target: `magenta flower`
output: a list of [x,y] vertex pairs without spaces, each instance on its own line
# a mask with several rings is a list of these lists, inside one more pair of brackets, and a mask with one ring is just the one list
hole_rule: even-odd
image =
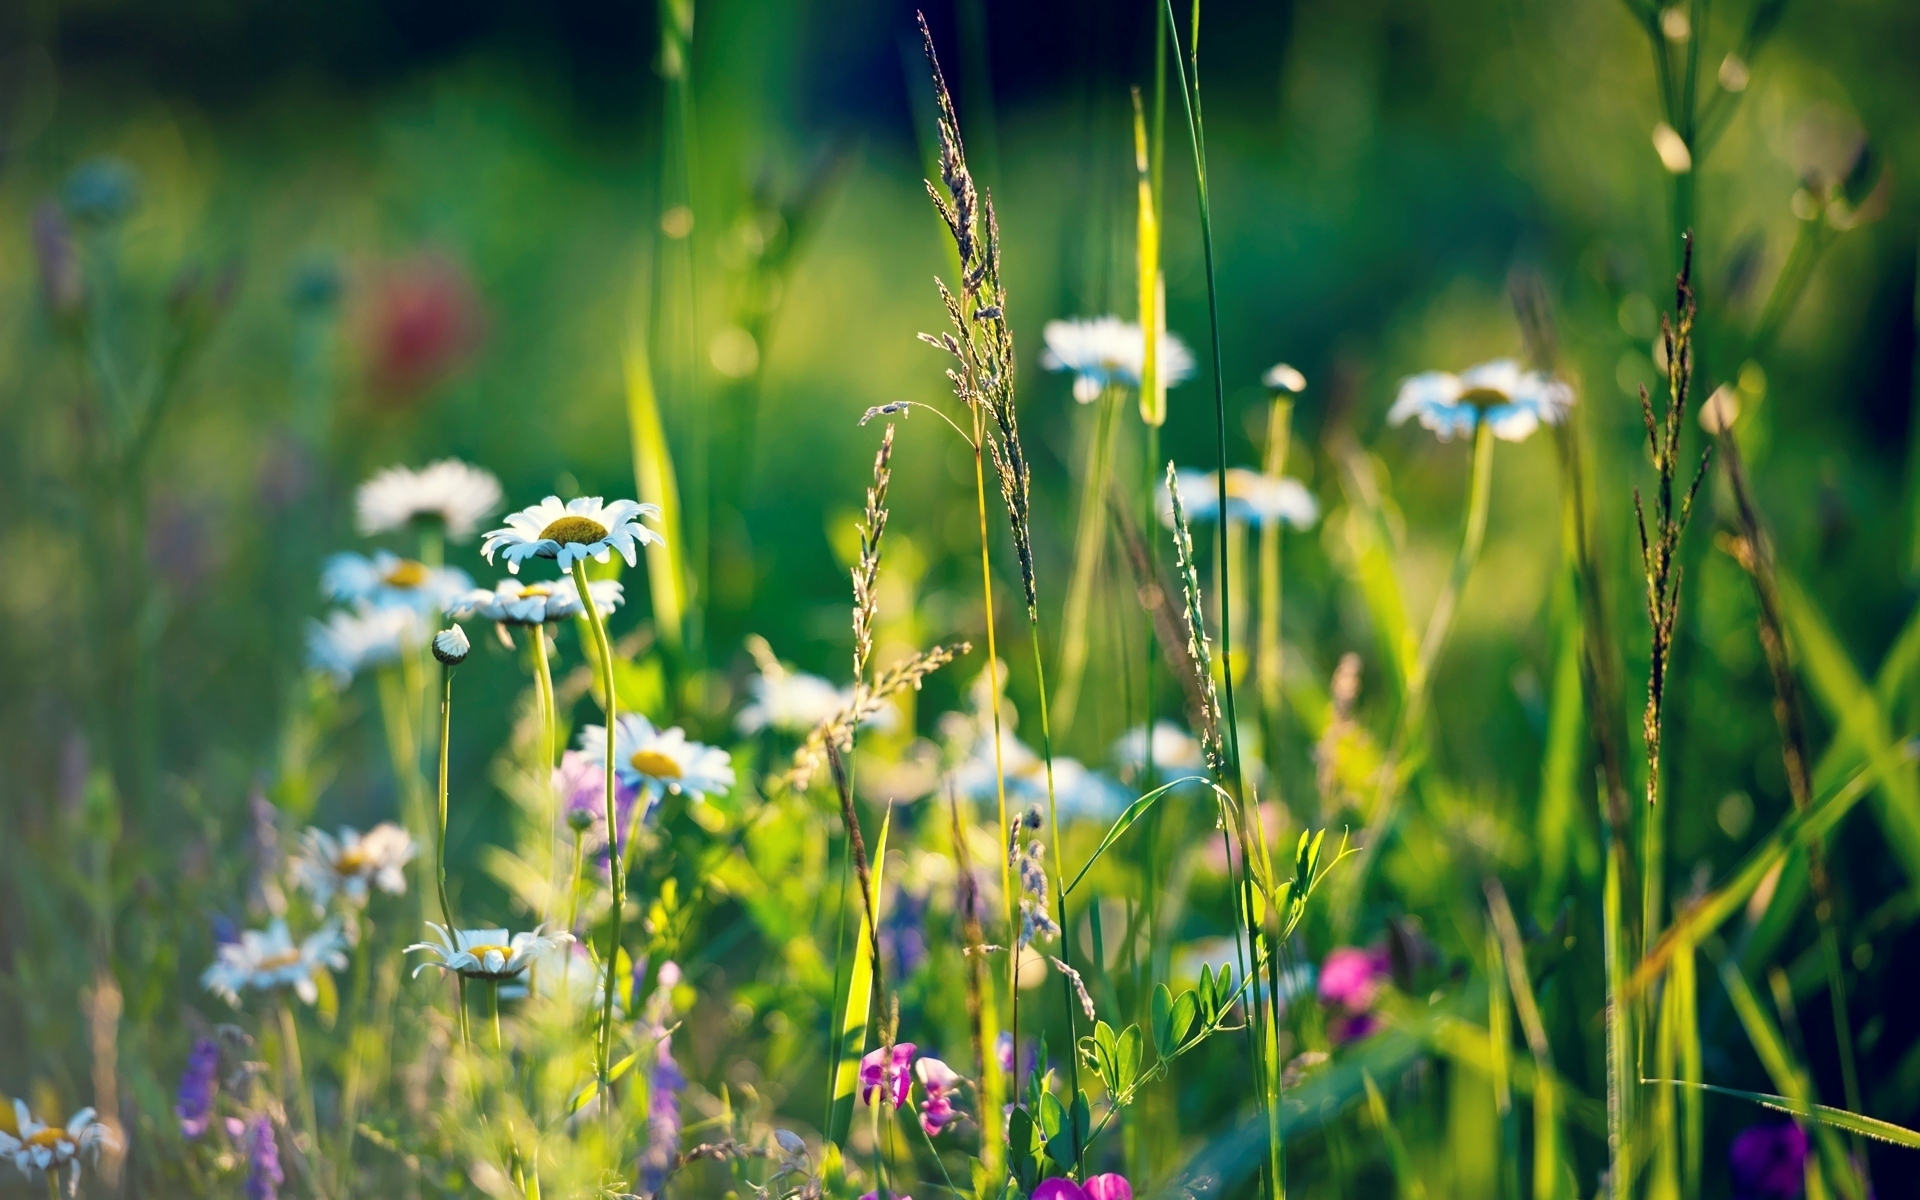
[[926,1093],[926,1100],[920,1111],[920,1121],[923,1129],[929,1137],[937,1135],[959,1115],[953,1104],[953,1098],[958,1095],[963,1079],[941,1060],[928,1056],[919,1059],[914,1065],[913,1072]]
[[1729,1166],[1735,1194],[1743,1200],[1794,1200],[1802,1194],[1809,1143],[1805,1130],[1793,1122],[1767,1122],[1749,1127],[1735,1137],[1729,1149]]
[[1082,1185],[1064,1177],[1055,1177],[1042,1181],[1032,1193],[1031,1200],[1134,1200],[1129,1181],[1122,1175],[1111,1173],[1089,1177]]
[[886,1047],[877,1048],[862,1058],[859,1071],[859,1087],[862,1101],[870,1105],[876,1103],[876,1094],[880,1095],[896,1108],[905,1104],[912,1082],[910,1071],[916,1048],[913,1043],[897,1043],[893,1048],[891,1062],[885,1062]]
[[247,1172],[242,1191],[245,1200],[277,1200],[277,1188],[284,1180],[283,1170],[280,1164],[273,1126],[270,1118],[263,1114],[255,1114],[244,1121],[228,1118],[227,1127],[247,1165]]
[[1329,1021],[1329,1036],[1337,1045],[1358,1040],[1376,1032],[1381,1022],[1372,1011],[1390,975],[1390,958],[1385,950],[1342,947],[1331,952],[1322,965],[1318,986],[1319,997],[1332,1011]]

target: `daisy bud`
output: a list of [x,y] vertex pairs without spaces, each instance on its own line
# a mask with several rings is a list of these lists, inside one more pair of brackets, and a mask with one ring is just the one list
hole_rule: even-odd
[[454,625],[434,635],[432,642],[432,651],[436,659],[448,666],[456,666],[467,658],[472,647],[460,625]]

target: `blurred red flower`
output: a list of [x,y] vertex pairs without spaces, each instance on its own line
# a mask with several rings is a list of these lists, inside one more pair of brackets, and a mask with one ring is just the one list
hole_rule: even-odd
[[379,402],[396,407],[407,405],[456,374],[472,360],[484,337],[485,323],[477,292],[465,267],[440,252],[424,251],[374,268],[366,285],[358,324],[361,351],[369,389]]

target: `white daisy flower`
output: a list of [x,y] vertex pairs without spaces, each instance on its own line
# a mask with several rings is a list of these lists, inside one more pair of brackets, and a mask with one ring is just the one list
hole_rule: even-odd
[[[583,615],[577,588],[571,577],[553,581],[524,584],[517,580],[501,580],[495,589],[474,588],[453,599],[446,607],[447,615],[462,619],[475,617],[511,625],[532,625],[557,623]],[[618,580],[590,580],[589,590],[598,611],[604,615],[620,607],[624,599],[624,585]]]
[[368,557],[354,553],[337,553],[328,559],[322,571],[321,588],[325,597],[339,604],[406,607],[424,613],[438,612],[454,597],[472,588],[472,578],[458,568],[434,567],[381,550]]
[[406,607],[363,607],[353,610],[338,610],[330,614],[324,623],[315,622],[309,625],[307,640],[308,664],[330,675],[339,686],[345,687],[354,676],[367,669],[398,661],[404,651],[421,643],[427,629],[420,614]]
[[[614,741],[615,769],[622,783],[647,791],[649,809],[665,793],[688,794],[697,798],[728,794],[735,785],[735,771],[726,751],[689,740],[680,726],[659,730],[640,714],[626,713],[618,715]],[[604,771],[606,748],[605,726],[587,724],[580,732],[580,750],[592,764]]]
[[[1151,736],[1152,763],[1157,772],[1198,771],[1204,767],[1204,756],[1200,743],[1183,729],[1169,721],[1160,721],[1153,724]],[[1124,771],[1135,772],[1146,768],[1149,731],[1143,726],[1134,726],[1115,742],[1111,752],[1114,760]]]
[[418,470],[396,466],[380,472],[359,487],[356,497],[356,525],[363,537],[402,529],[417,519],[436,519],[444,525],[447,536],[460,542],[474,535],[481,521],[499,507],[504,495],[495,475],[454,459],[445,459]]
[[[1040,363],[1048,370],[1074,372],[1074,397],[1081,403],[1092,403],[1108,385],[1118,383],[1138,388],[1144,370],[1145,338],[1141,326],[1110,315],[1097,318],[1049,321],[1042,330],[1045,344]],[[1166,387],[1178,386],[1192,375],[1195,361],[1189,349],[1176,335],[1162,332],[1157,365]]]
[[[574,1005],[584,1004],[589,1008],[597,1008],[605,992],[606,973],[604,964],[595,962],[587,948],[576,943],[568,948],[568,952],[552,954],[538,963],[538,970],[513,982],[500,985],[500,995],[502,1000],[520,1000],[534,994],[543,999]],[[617,980],[612,1004],[617,1018],[625,1015],[628,989]]]
[[506,929],[469,929],[450,934],[446,927],[429,921],[428,926],[440,937],[438,943],[419,943],[409,947],[406,952],[425,951],[436,957],[415,966],[414,975],[430,967],[456,972],[465,977],[500,982],[519,977],[537,960],[575,939],[568,932],[546,934],[544,924],[531,931],[510,935]]
[[[1258,527],[1277,521],[1297,529],[1309,528],[1319,520],[1319,502],[1297,478],[1268,476],[1245,468],[1229,467],[1226,472],[1227,516]],[[1218,518],[1219,508],[1218,488],[1212,472],[1181,470],[1176,474],[1184,511],[1190,521],[1210,521]],[[1173,517],[1171,499],[1163,482],[1157,487],[1156,500],[1162,522],[1171,528]]]
[[317,828],[308,828],[302,836],[302,852],[293,859],[292,869],[295,882],[309,893],[317,911],[324,909],[336,894],[344,895],[354,906],[364,905],[373,887],[393,896],[406,893],[405,865],[418,854],[418,847],[406,831],[394,823],[384,822],[363,833],[349,827],[342,827],[337,837]]
[[11,1158],[22,1174],[30,1176],[35,1171],[55,1174],[63,1167],[71,1167],[70,1190],[77,1194],[79,1161],[83,1154],[96,1159],[102,1146],[117,1148],[118,1142],[109,1126],[95,1120],[96,1110],[91,1107],[78,1110],[64,1127],[47,1125],[35,1121],[24,1101],[14,1100],[15,1133],[0,1131],[0,1156]]
[[1575,393],[1568,384],[1537,371],[1524,371],[1512,359],[1499,359],[1473,367],[1460,375],[1439,371],[1424,372],[1403,380],[1387,420],[1396,427],[1413,417],[1443,440],[1472,434],[1480,421],[1486,421],[1495,437],[1516,442],[1528,437],[1542,424],[1559,424],[1575,401]]
[[617,548],[630,567],[638,565],[636,547],[662,540],[658,533],[639,523],[642,517],[660,518],[658,506],[622,499],[606,505],[600,497],[582,497],[563,504],[557,496],[549,496],[539,504],[506,516],[505,526],[487,533],[480,550],[490,563],[496,552],[504,552],[510,573],[517,574],[522,561],[534,557],[554,559],[563,574],[578,560],[590,557],[605,563]]
[[290,986],[304,1003],[313,1004],[319,995],[314,976],[321,971],[345,969],[348,961],[343,951],[346,941],[338,926],[331,922],[296,945],[284,920],[276,920],[266,931],[243,930],[240,941],[221,944],[216,960],[201,974],[201,985],[238,1007],[242,990],[269,991]]

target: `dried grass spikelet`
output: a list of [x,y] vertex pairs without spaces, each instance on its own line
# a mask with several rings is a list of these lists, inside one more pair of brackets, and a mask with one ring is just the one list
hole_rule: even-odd
[[949,353],[957,362],[947,372],[957,398],[971,409],[983,410],[991,419],[987,442],[1009,517],[1030,619],[1037,617],[1038,599],[1030,530],[1030,468],[1020,440],[1014,397],[1015,351],[1005,312],[1005,292],[1000,275],[999,235],[990,192],[979,190],[968,169],[957,114],[923,15],[918,20],[935,93],[941,182],[925,181],[928,194],[954,242],[961,267],[958,296],[941,280],[935,280],[953,328],[938,335],[922,333],[920,339]]
[[854,685],[847,704],[808,733],[784,779],[794,791],[806,791],[831,750],[842,754],[851,749],[856,728],[879,713],[889,699],[910,689],[918,691],[927,676],[972,649],[965,641],[932,647],[889,668],[870,682],[867,678],[878,611],[877,588],[883,537],[890,513],[887,505],[895,425],[888,423],[875,458],[872,485],[867,489],[865,510],[860,531],[861,556],[853,571]]

